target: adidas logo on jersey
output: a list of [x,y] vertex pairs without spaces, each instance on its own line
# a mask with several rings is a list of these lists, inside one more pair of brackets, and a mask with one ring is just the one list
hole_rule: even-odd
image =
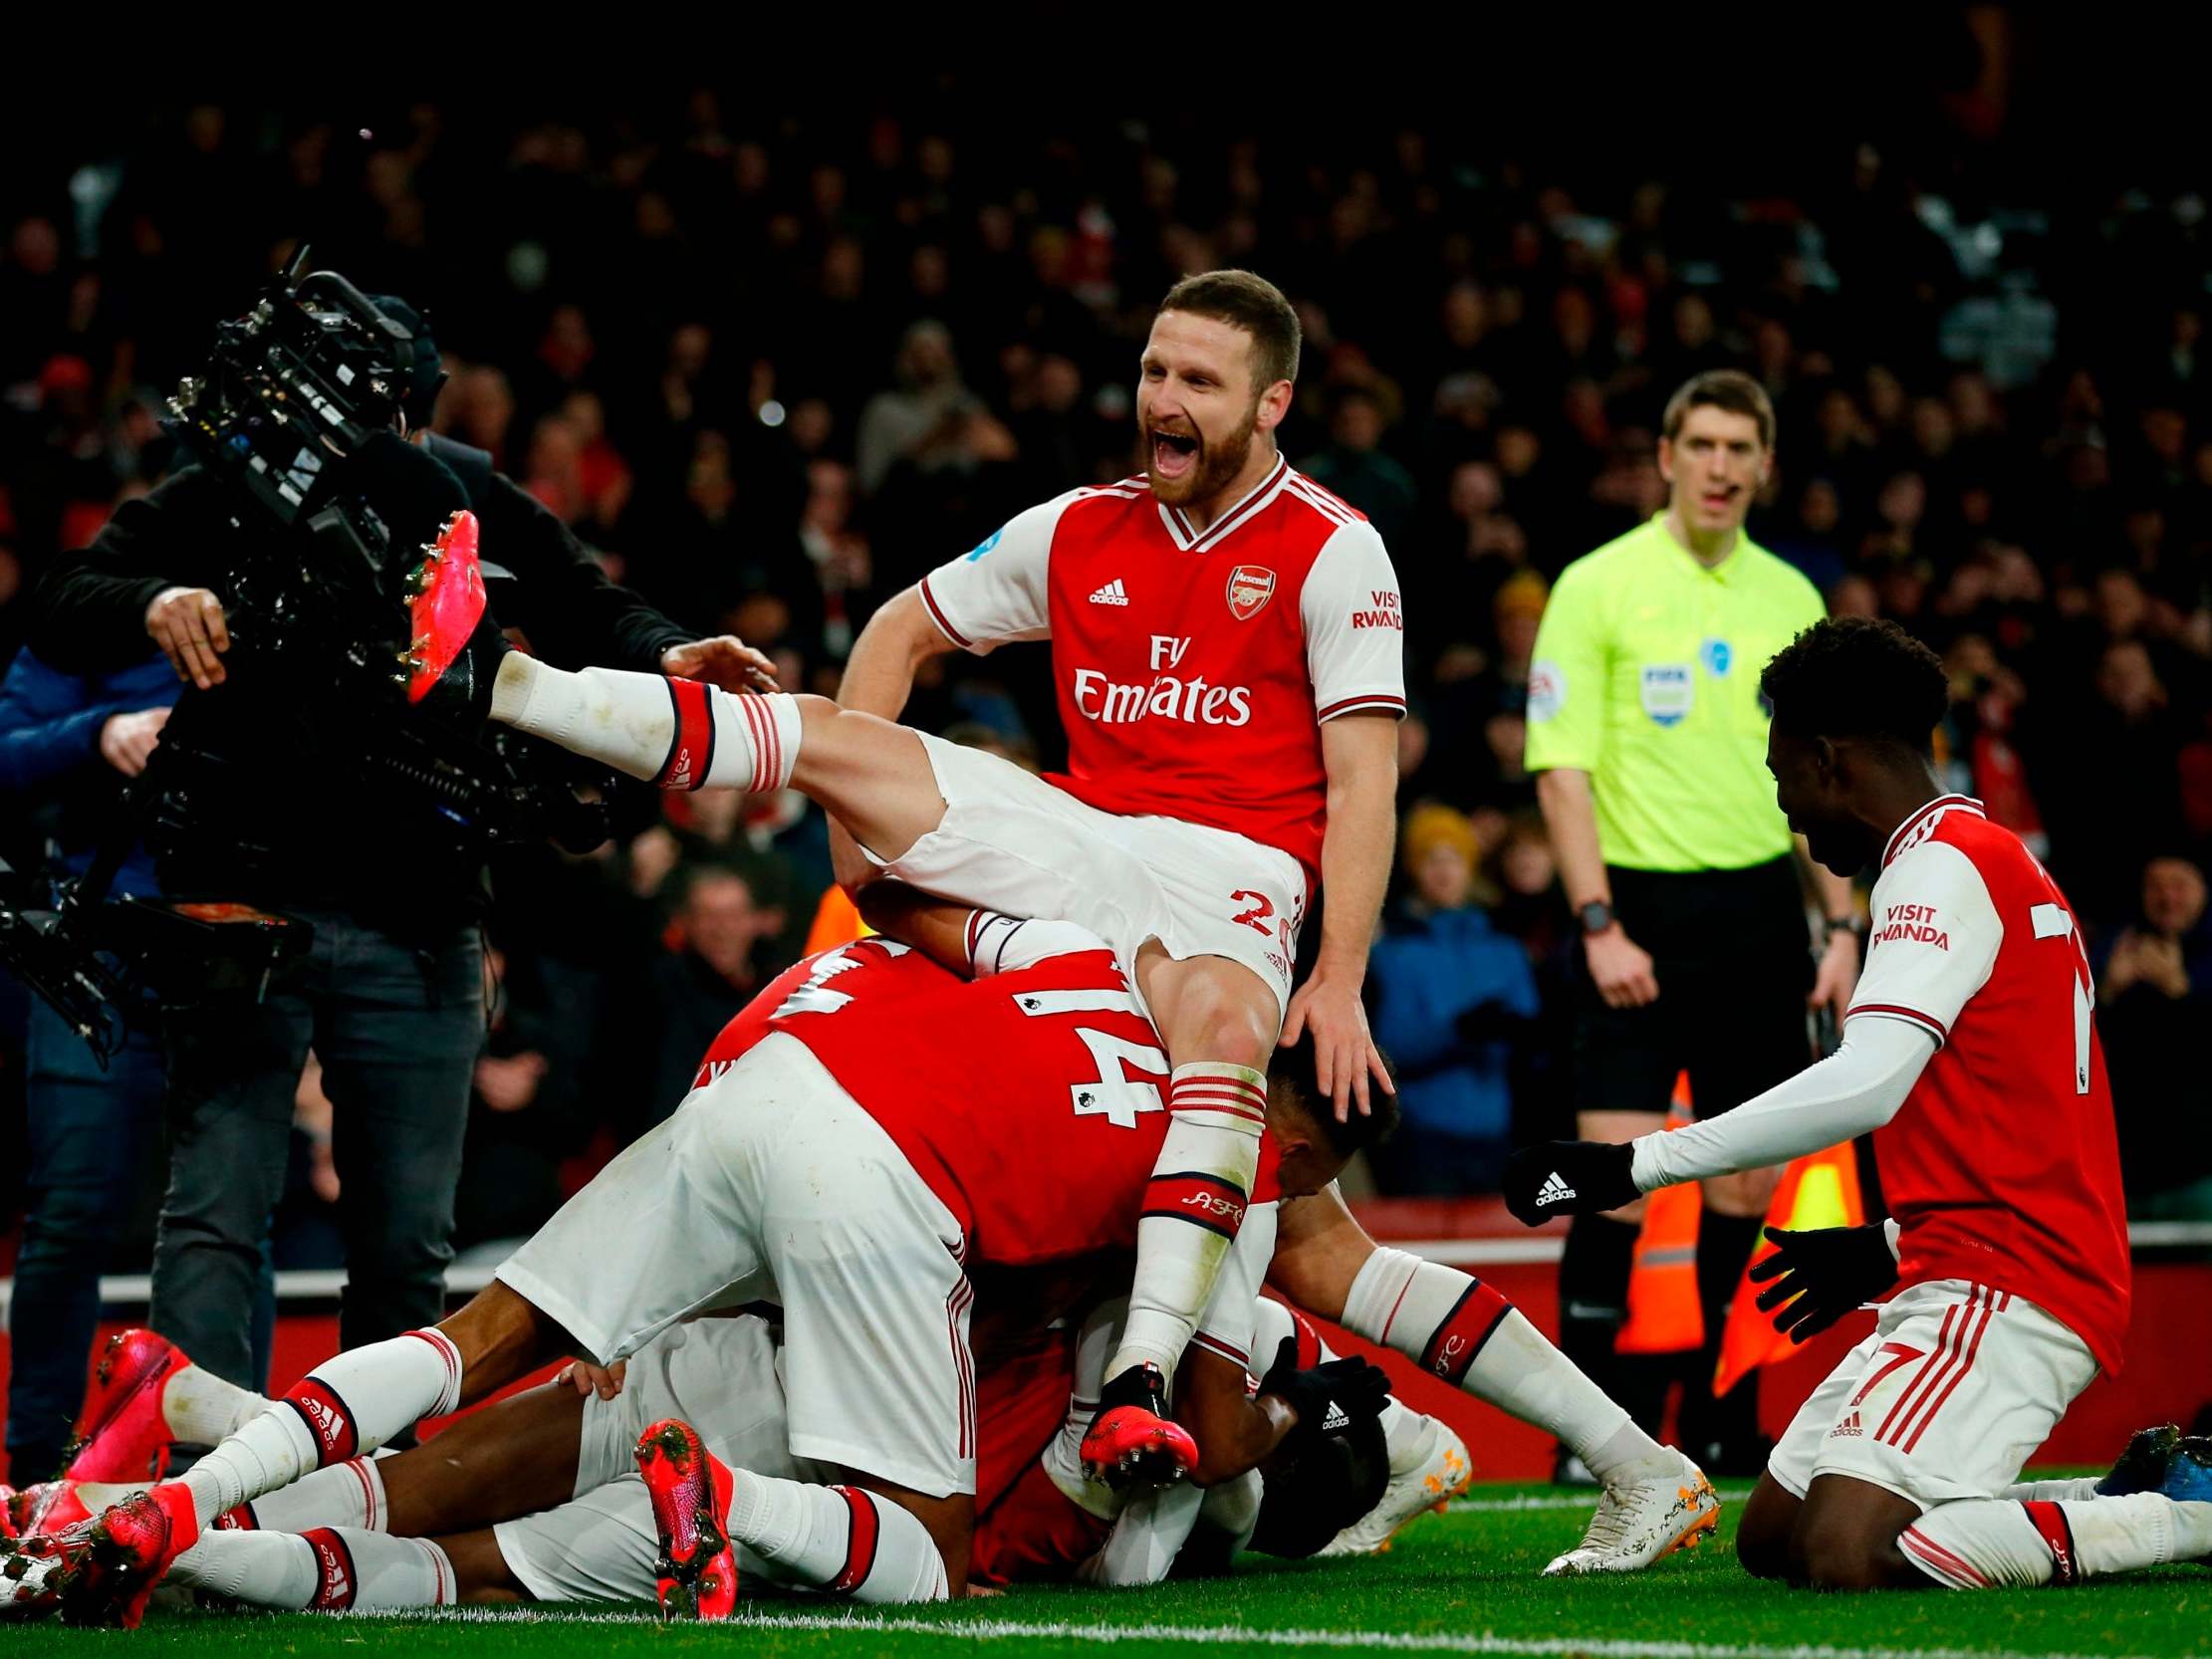
[[1832,1429],[1830,1438],[1863,1436],[1863,1431],[1859,1412],[1854,1408],[1847,1417]]
[[1089,602],[1096,604],[1126,606],[1129,602],[1120,579],[1115,579],[1093,592],[1089,597]]
[[1571,1200],[1577,1196],[1576,1190],[1567,1185],[1557,1171],[1548,1175],[1536,1198],[1536,1206],[1541,1208]]

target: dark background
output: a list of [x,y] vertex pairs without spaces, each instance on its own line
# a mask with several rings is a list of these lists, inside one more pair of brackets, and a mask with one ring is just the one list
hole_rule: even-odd
[[[83,53],[15,63],[0,140],[0,658],[22,645],[20,592],[171,462],[159,399],[303,237],[323,265],[426,307],[453,373],[437,424],[488,449],[663,609],[774,648],[791,687],[827,690],[871,605],[1038,498],[1133,470],[1127,391],[1152,304],[1184,270],[1249,265],[1300,304],[1309,340],[1287,454],[1377,520],[1401,572],[1410,632],[1404,800],[1465,814],[1480,848],[1476,900],[1528,956],[1548,1013],[1510,1045],[1519,1127],[1549,1126],[1569,937],[1518,753],[1529,640],[1549,578],[1664,501],[1651,459],[1659,406],[1688,372],[1736,364],[1764,380],[1782,412],[1777,480],[1750,527],[1846,610],[1896,616],[1947,655],[1957,694],[1942,766],[2044,852],[2091,929],[2133,1191],[2146,1202],[2212,1175],[2203,1090],[2184,1079],[2212,984],[2205,906],[2142,917],[2144,870],[2163,856],[2203,870],[2212,840],[2211,376],[2207,155],[2185,53],[2146,22],[2089,26],[1984,8],[1829,11],[1816,31],[1775,11],[1522,19],[1046,10],[929,33],[860,16],[833,34],[676,32],[633,48],[436,38],[431,17],[254,21],[253,61],[147,40],[100,79]],[[590,860],[526,859],[498,872],[501,989],[464,1177],[463,1234],[486,1241],[526,1230],[613,1147],[674,1101],[704,1042],[747,992],[797,953],[828,873],[819,819],[798,802],[670,801],[663,823]],[[1061,753],[1042,650],[951,663],[920,690],[909,718],[1047,765]],[[927,319],[949,331],[961,390],[916,391],[894,368],[905,330]],[[954,437],[902,458],[884,436],[951,402],[972,412]],[[7,855],[38,856],[38,815],[18,801],[0,811]],[[304,1177],[287,1259],[327,1256]],[[2134,971],[2147,939],[2179,956],[2182,973]]]

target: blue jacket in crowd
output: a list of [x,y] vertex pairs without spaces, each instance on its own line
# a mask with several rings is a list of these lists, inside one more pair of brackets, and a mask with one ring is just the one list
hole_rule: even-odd
[[[62,863],[70,873],[82,873],[117,811],[123,779],[100,754],[100,739],[105,722],[115,715],[173,705],[181,685],[165,658],[157,652],[125,669],[86,676],[57,671],[26,649],[18,653],[0,684],[0,796],[8,799],[11,818],[35,806],[59,803],[55,831]],[[150,859],[141,845],[134,847],[117,876],[116,890],[145,895],[157,892]]]
[[1457,1029],[1463,1015],[1492,1002],[1511,1015],[1534,1020],[1540,1009],[1533,971],[1520,942],[1494,931],[1485,912],[1472,906],[1443,912],[1405,904],[1392,911],[1370,955],[1369,972],[1375,984],[1373,1036],[1397,1068],[1400,1108],[1409,1127],[1470,1140],[1503,1141],[1511,1134],[1510,1044],[1497,1039],[1468,1042]]

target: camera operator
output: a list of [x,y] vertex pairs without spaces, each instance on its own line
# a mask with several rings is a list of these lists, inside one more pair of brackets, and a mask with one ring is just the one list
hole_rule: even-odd
[[[158,1132],[163,1084],[158,1045],[135,1032],[103,1065],[57,1012],[35,997],[29,1004],[25,1049],[25,1223],[8,1317],[11,1339],[6,1437],[10,1477],[19,1488],[55,1475],[78,1408],[99,1310],[99,1278],[120,1220],[133,1212],[145,1150]],[[126,780],[140,775],[178,692],[157,653],[97,678],[61,674],[28,649],[19,652],[0,682],[0,803],[17,822],[37,823],[55,853],[55,874],[83,874]],[[117,871],[116,890],[150,894],[155,888],[151,859],[135,848]]]
[[[255,605],[257,572],[296,570],[325,551],[212,466],[195,463],[120,509],[90,548],[63,558],[32,597],[31,636],[44,659],[67,672],[101,672],[131,661],[151,637],[185,685],[162,739],[175,747],[156,867],[169,895],[240,901],[305,917],[315,930],[308,957],[263,994],[172,1011],[164,1021],[171,1172],[155,1246],[150,1322],[213,1372],[249,1387],[248,1316],[260,1239],[283,1188],[295,1090],[312,1044],[332,1102],[348,1275],[339,1335],[348,1348],[439,1319],[471,1077],[485,1029],[480,931],[487,881],[482,847],[439,830],[434,814],[362,764],[369,722],[406,716],[303,666],[319,654],[277,648],[304,619]],[[422,432],[444,374],[419,317],[400,300],[372,296],[373,307],[413,337],[398,425],[407,445],[376,435],[339,463],[336,487],[388,526],[391,557],[409,560],[464,503],[480,520],[485,556],[513,574],[494,610],[548,660],[661,671],[740,689],[769,665],[733,637],[699,640],[605,576],[563,524],[474,449]]]

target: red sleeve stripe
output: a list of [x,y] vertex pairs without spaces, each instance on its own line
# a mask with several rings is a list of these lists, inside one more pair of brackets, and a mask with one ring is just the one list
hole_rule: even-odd
[[1423,1347],[1420,1362],[1423,1369],[1457,1388],[1471,1364],[1513,1305],[1479,1280],[1473,1280]]
[[918,591],[925,607],[933,621],[952,642],[962,648],[971,648],[973,642],[961,633],[952,625],[934,596],[928,581],[926,577],[918,584]]
[[1153,1175],[1148,1182],[1138,1219],[1168,1219],[1190,1224],[1234,1240],[1244,1217],[1248,1197],[1242,1188],[1219,1177],[1201,1172],[1186,1171]]
[[979,910],[970,910],[965,927],[965,949],[968,965],[972,974],[974,969],[980,933],[983,922],[983,912]]
[[1861,1016],[1871,1016],[1894,1019],[1917,1025],[1932,1034],[1939,1045],[1947,1042],[1948,1035],[1946,1027],[1939,1021],[1919,1011],[1899,1005],[1873,1004],[1857,1004],[1846,1011],[1845,1020]]
[[1266,1089],[1264,1084],[1239,1077],[1212,1075],[1197,1071],[1195,1067],[1177,1067],[1177,1073],[1171,1079],[1172,1090],[1178,1098],[1188,1095],[1221,1099],[1265,1107]]
[[[964,1276],[947,1297],[948,1336],[953,1357],[958,1391],[958,1455],[964,1459],[976,1456],[976,1387],[968,1324],[974,1297],[972,1285]],[[956,1259],[965,1251],[963,1238],[963,1251],[954,1251]]]
[[871,1496],[849,1486],[839,1485],[831,1488],[846,1501],[849,1513],[849,1543],[844,1563],[837,1575],[825,1588],[829,1593],[852,1594],[864,1582],[873,1566],[879,1538],[880,1522]]
[[1910,1456],[1919,1440],[1961,1382],[1972,1369],[1977,1357],[1981,1341],[1996,1308],[1994,1294],[1985,1289],[1983,1293],[1985,1300],[1961,1363],[1941,1392],[1935,1395],[1920,1415],[1908,1438],[1903,1441],[1901,1451]]
[[1321,708],[1318,712],[1317,719],[1324,722],[1341,715],[1366,709],[1384,710],[1400,714],[1405,713],[1406,705],[1403,696],[1385,693],[1365,693],[1347,698]]
[[752,746],[753,770],[747,786],[750,793],[764,793],[772,789],[779,774],[780,742],[773,718],[756,696],[740,695],[734,699],[735,706],[746,723]]
[[1957,1588],[1987,1588],[1987,1578],[1961,1557],[1914,1528],[1907,1528],[1898,1538],[1899,1546],[1942,1583]]
[[1203,1330],[1198,1330],[1192,1338],[1193,1344],[1235,1364],[1241,1369],[1249,1366],[1250,1356],[1244,1351],[1211,1335]]
[[1290,1308],[1296,1340],[1296,1364],[1304,1370],[1323,1362],[1325,1349],[1321,1335],[1308,1316],[1298,1309]]

